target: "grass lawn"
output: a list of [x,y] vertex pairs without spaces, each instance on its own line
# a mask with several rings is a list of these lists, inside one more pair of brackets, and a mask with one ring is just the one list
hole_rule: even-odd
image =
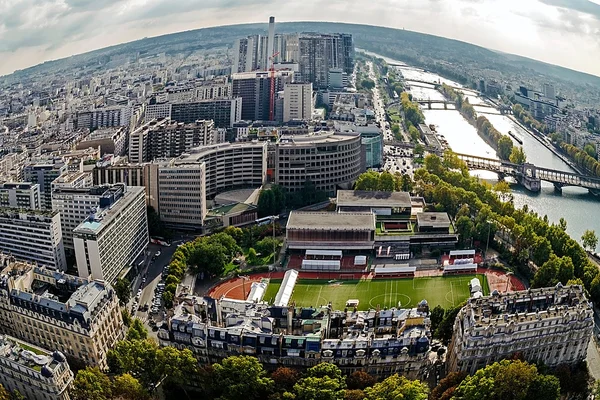
[[[398,279],[362,281],[341,281],[331,284],[326,280],[312,280],[300,279],[295,286],[292,299],[299,306],[315,306],[324,305],[331,301],[334,309],[343,310],[348,299],[356,299],[360,300],[359,309],[364,310],[375,308],[379,305],[383,308],[398,307],[399,303],[402,308],[415,307],[423,298],[428,301],[430,308],[440,305],[445,308],[451,307],[459,304],[470,296],[468,284],[473,277],[478,277],[484,289],[484,296],[490,293],[485,275],[467,275],[410,279]],[[281,280],[271,280],[264,297],[265,301],[272,303],[281,284]]]

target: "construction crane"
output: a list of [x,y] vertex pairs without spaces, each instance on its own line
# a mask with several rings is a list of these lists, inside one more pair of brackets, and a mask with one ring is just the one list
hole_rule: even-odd
[[280,54],[280,52],[276,52],[269,58],[270,64],[270,101],[269,118],[270,122],[274,120],[274,111],[275,91],[275,74],[274,61],[276,57]]

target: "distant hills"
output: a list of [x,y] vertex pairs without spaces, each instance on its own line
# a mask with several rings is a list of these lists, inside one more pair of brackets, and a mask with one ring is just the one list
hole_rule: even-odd
[[[467,71],[488,70],[514,77],[543,75],[548,78],[585,86],[590,85],[600,89],[600,77],[514,55],[494,51],[478,46],[455,40],[404,30],[364,25],[322,22],[277,23],[277,32],[345,32],[354,34],[356,46],[371,51],[407,62],[423,65],[433,62],[444,62],[459,66]],[[23,79],[30,74],[39,74],[81,67],[93,67],[101,64],[108,57],[123,54],[139,52],[143,55],[159,53],[176,53],[216,47],[231,46],[236,38],[251,34],[266,33],[267,23],[225,26],[182,32],[134,41],[63,59],[48,62],[16,72],[11,78]]]

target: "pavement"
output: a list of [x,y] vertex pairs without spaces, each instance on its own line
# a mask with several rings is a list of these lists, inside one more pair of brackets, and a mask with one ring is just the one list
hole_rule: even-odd
[[374,107],[376,120],[381,128],[384,137],[384,141],[393,141],[395,140],[393,132],[391,130],[386,116],[385,105],[379,93],[380,86],[376,75],[374,71],[374,66],[372,62],[369,62],[369,78],[375,82],[376,84],[375,88],[372,90],[373,94],[373,105]]

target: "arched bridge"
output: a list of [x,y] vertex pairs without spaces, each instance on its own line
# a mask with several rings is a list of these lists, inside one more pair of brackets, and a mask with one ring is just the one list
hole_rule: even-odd
[[462,154],[456,154],[458,158],[464,161],[470,169],[475,169],[491,171],[503,175],[512,176],[527,189],[534,192],[541,191],[541,180],[552,183],[559,192],[564,186],[573,186],[585,188],[589,190],[594,194],[600,193],[600,178],[574,173],[539,167],[529,163],[519,164],[494,159]]

